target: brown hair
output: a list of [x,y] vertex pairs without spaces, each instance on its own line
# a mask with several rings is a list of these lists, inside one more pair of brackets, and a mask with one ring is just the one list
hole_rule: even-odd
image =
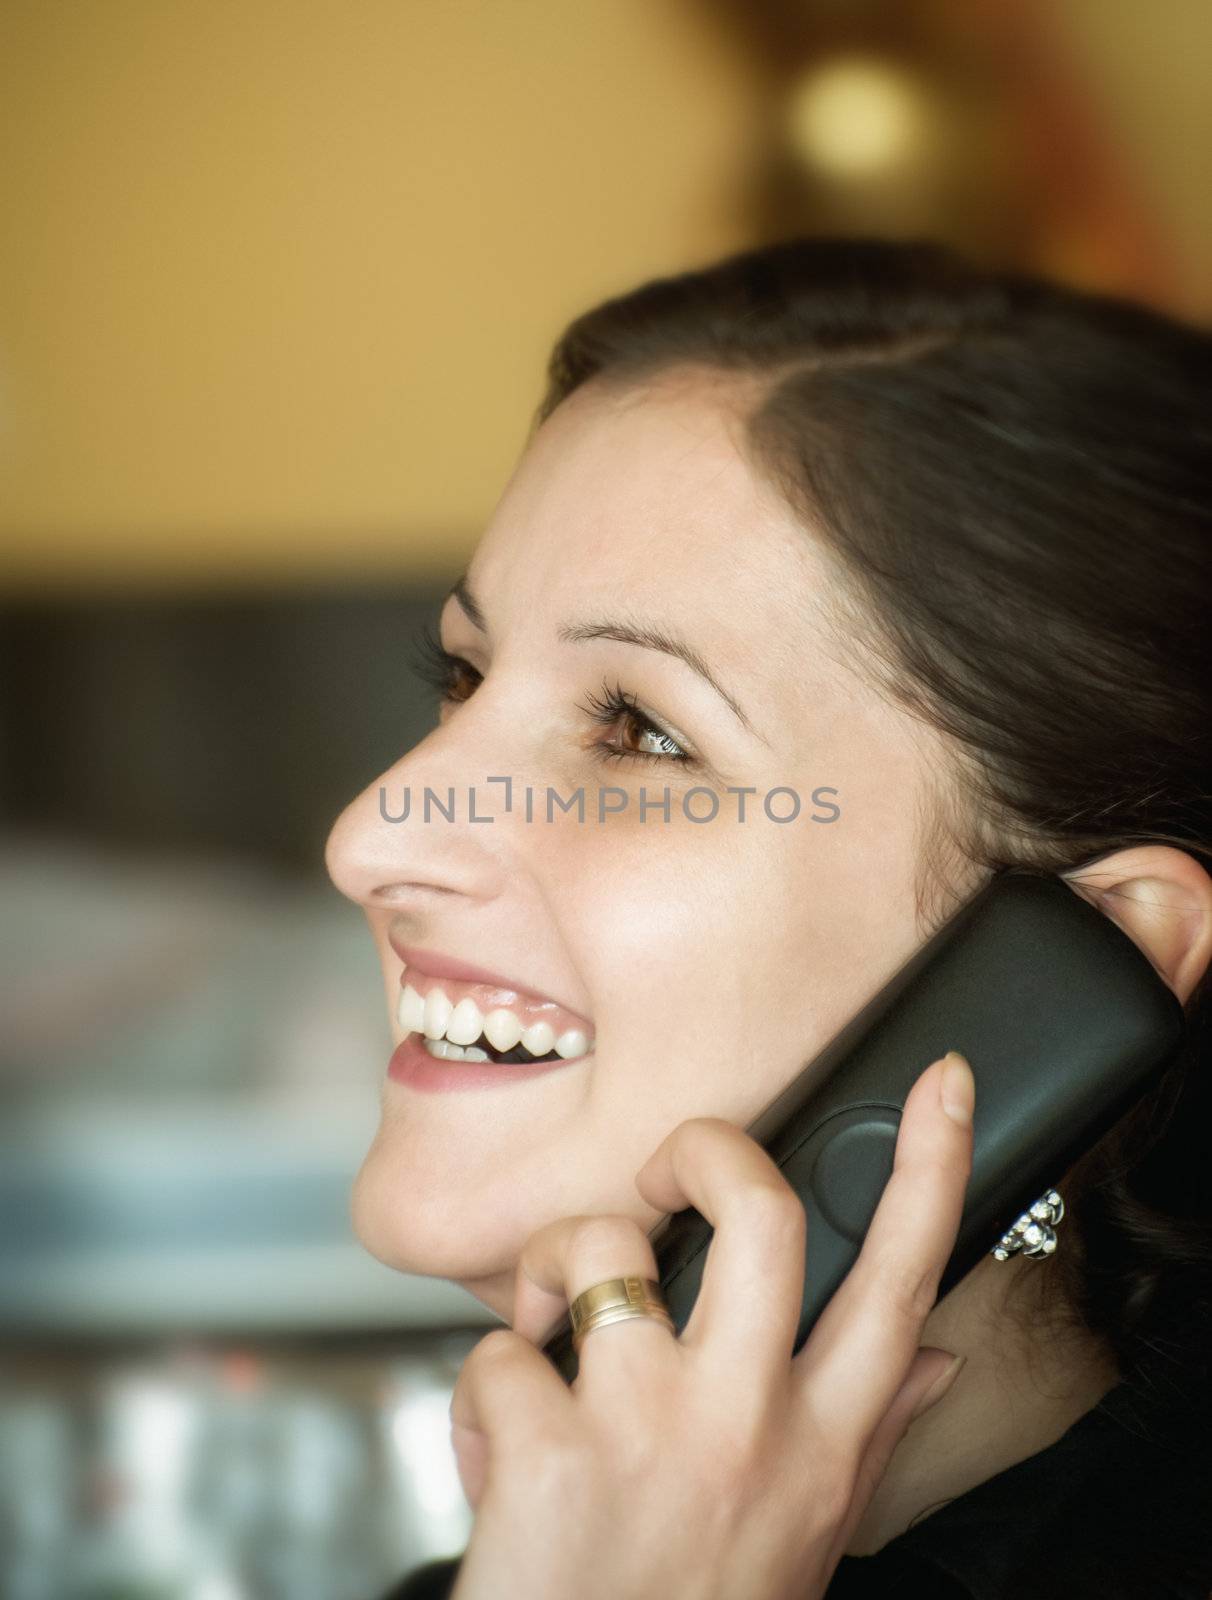
[[[1212,857],[1212,492],[1208,398],[1212,390],[1212,336],[1141,306],[1016,273],[981,270],[935,242],[793,238],[636,288],[577,317],[554,346],[536,426],[587,380],[627,387],[683,365],[743,377],[745,447],[837,557],[859,596],[873,664],[886,692],[949,736],[962,804],[947,821],[947,841],[975,866],[1061,873],[1130,844],[1160,842]],[[1050,1268],[1066,1306],[1109,1345],[1125,1377],[1149,1364],[1152,1381],[1208,1382],[1212,1326],[1212,973],[1188,1003],[1189,1041],[1160,1083],[1068,1176],[1071,1245]]]

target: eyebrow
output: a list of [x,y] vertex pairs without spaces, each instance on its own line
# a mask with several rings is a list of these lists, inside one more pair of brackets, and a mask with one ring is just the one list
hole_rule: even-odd
[[[729,707],[747,731],[765,743],[769,743],[754,727],[739,703],[716,679],[702,658],[694,648],[666,630],[625,620],[612,621],[603,619],[561,626],[556,637],[562,642],[581,642],[596,639],[609,639],[664,653],[681,660],[706,682]],[[483,610],[470,589],[467,576],[463,574],[448,592],[446,599],[455,598],[471,622],[481,632],[488,632]]]

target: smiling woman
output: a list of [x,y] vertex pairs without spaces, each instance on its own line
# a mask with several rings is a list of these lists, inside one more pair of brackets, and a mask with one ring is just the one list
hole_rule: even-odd
[[[398,1043],[384,1084],[381,1126],[354,1185],[354,1224],[368,1251],[399,1269],[458,1280],[506,1320],[469,1358],[454,1420],[475,1528],[456,1594],[800,1597],[914,1592],[939,1596],[1205,1596],[1212,1585],[1212,1196],[1205,1153],[1212,1104],[1207,1039],[1212,933],[1212,524],[1206,410],[1212,339],[1145,309],[971,266],[932,244],[792,239],[638,289],[581,316],[557,344],[533,434],[426,650],[442,704],[437,728],[343,811],[328,841],[332,879],[367,912]],[[901,1126],[899,1236],[867,1270],[885,1331],[901,1324],[896,1288],[921,1250],[908,1345],[867,1356],[860,1288],[830,1309],[794,1362],[778,1342],[804,1218],[745,1129],[962,901],[1006,867],[1059,876],[1133,938],[1187,1010],[1189,1040],[1156,1089],[1061,1180],[1069,1231],[1051,1266],[987,1259],[935,1304],[933,1288],[954,1234],[971,1142],[937,1108],[943,1067],[924,1072]],[[689,1203],[730,1217],[716,1229],[744,1290],[694,1338],[642,1319],[593,1335],[572,1396],[534,1348],[579,1292],[621,1273],[651,1277],[650,1230]],[[687,798],[817,792],[837,798],[837,827],[784,826],[759,802],[696,815]],[[379,809],[381,787],[471,793],[476,815],[392,827]],[[511,803],[522,789],[601,790],[603,774],[627,802],[602,815]],[[741,1359],[710,1365],[724,1338],[727,1314]]]

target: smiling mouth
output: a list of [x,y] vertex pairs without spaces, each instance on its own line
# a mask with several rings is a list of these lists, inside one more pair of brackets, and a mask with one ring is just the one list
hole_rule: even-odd
[[452,980],[435,979],[406,967],[401,976],[402,989],[397,1009],[397,1022],[405,1034],[417,1033],[426,1051],[436,1059],[475,1061],[525,1065],[575,1060],[593,1053],[593,1028],[584,1020],[554,1003],[520,995],[517,991]]

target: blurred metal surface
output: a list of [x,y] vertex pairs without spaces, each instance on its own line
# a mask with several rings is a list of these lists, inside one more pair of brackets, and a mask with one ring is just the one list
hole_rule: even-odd
[[455,1377],[475,1334],[434,1335],[385,1342],[171,1343],[156,1346],[5,1351],[0,1389],[0,1593],[12,1600],[374,1600],[421,1562],[462,1551],[472,1522],[449,1443],[449,1400]]

